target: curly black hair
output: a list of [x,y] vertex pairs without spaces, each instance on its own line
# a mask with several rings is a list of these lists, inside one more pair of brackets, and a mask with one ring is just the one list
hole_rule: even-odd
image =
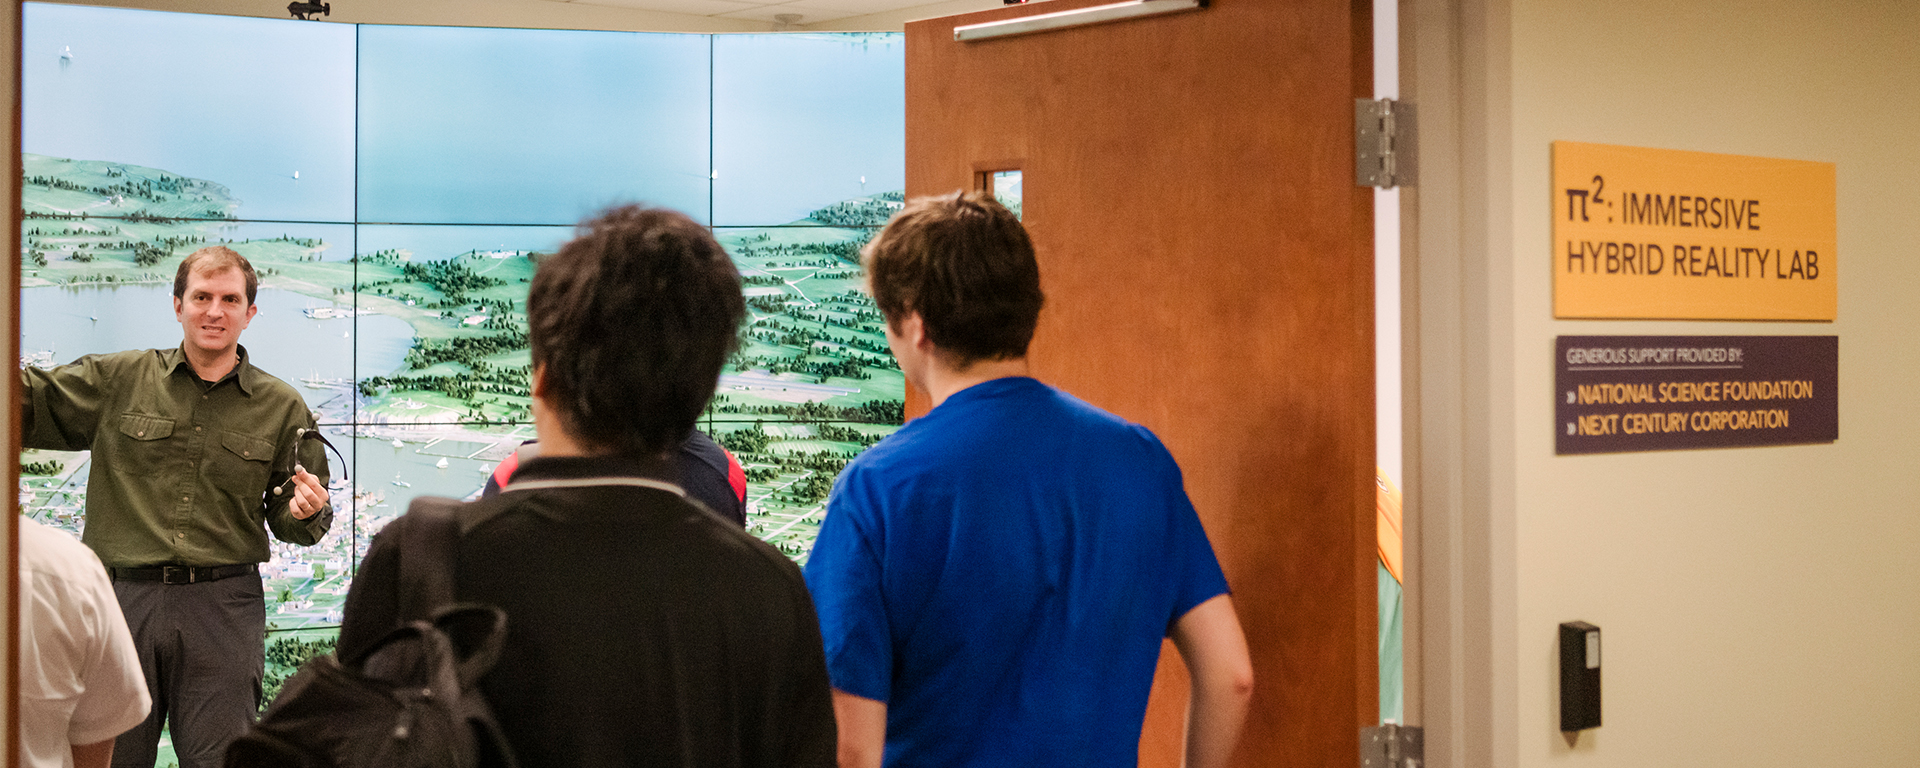
[[568,434],[595,450],[628,455],[661,455],[686,437],[714,392],[722,366],[735,349],[745,309],[738,269],[707,229],[680,212],[629,205],[613,208],[579,224],[576,237],[538,265],[527,302],[533,365],[543,371],[543,403],[561,419]]

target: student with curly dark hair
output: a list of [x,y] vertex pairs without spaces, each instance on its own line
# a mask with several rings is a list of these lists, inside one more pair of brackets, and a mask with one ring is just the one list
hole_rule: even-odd
[[[527,304],[531,328],[533,412],[541,451],[518,467],[499,495],[460,507],[455,598],[504,608],[509,626],[502,656],[480,687],[524,766],[809,766],[834,762],[835,734],[817,621],[798,567],[771,547],[686,499],[668,455],[683,442],[711,396],[746,312],[737,270],[706,229],[679,212],[624,206],[581,224],[579,236],[538,266]],[[399,623],[398,553],[411,513],[376,537],[349,597],[338,649],[343,660],[364,652]]]

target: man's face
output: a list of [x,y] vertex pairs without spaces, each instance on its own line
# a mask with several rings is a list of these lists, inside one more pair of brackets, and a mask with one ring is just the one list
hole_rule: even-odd
[[183,296],[174,299],[175,314],[183,328],[185,342],[189,347],[215,354],[232,353],[237,346],[241,332],[246,329],[257,310],[246,298],[244,276],[238,268],[230,267],[214,271],[194,271],[189,275]]

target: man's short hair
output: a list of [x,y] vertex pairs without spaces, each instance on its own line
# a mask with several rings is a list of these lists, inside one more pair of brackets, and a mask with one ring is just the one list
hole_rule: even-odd
[[684,439],[713,394],[721,368],[736,347],[745,304],[737,268],[707,230],[681,212],[622,205],[579,224],[576,238],[539,264],[527,301],[533,364],[544,371],[544,401],[570,435],[596,449],[629,455],[660,455]]
[[228,247],[216,245],[201,248],[188,255],[179,265],[173,284],[173,298],[183,299],[189,277],[193,273],[210,274],[233,268],[241,270],[245,284],[245,295],[249,306],[254,305],[259,280],[254,269],[245,257]]
[[961,370],[980,360],[1002,360],[1025,356],[1044,301],[1034,249],[1018,218],[986,192],[959,192],[911,200],[863,251],[863,262],[876,302],[890,325],[917,311],[930,340]]

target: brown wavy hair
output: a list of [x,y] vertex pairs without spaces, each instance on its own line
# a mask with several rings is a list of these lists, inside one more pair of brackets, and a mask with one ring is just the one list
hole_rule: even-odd
[[919,313],[930,340],[962,371],[976,361],[1018,358],[1026,354],[1044,301],[1034,249],[1025,230],[1014,214],[985,192],[958,192],[911,200],[863,250],[863,262],[875,300],[890,325],[911,312]]

